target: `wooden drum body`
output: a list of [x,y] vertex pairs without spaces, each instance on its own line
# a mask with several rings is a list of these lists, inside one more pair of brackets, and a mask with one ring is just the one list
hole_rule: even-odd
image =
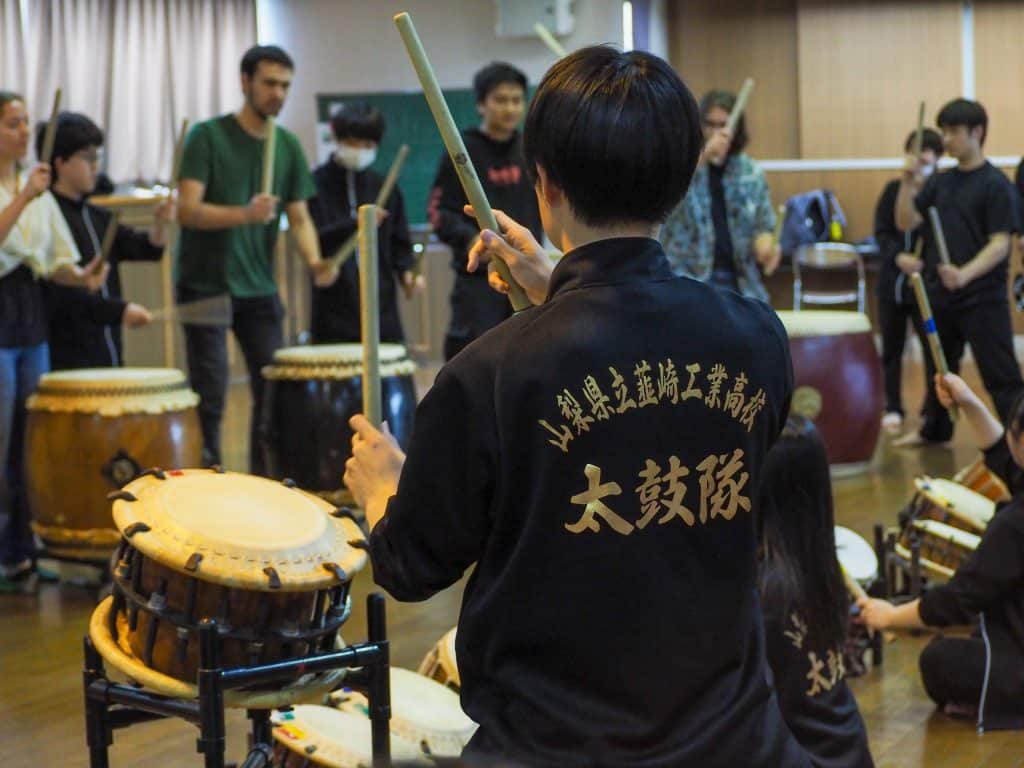
[[812,419],[822,435],[831,465],[867,465],[872,459],[880,434],[880,415],[884,409],[881,370],[868,316],[857,312],[827,311],[779,312],[779,316],[787,331],[794,372],[794,393],[791,411]]
[[334,649],[339,628],[349,613],[348,589],[352,575],[366,563],[362,534],[357,525],[321,499],[296,488],[262,478],[208,469],[150,473],[124,487],[113,506],[113,517],[123,536],[113,571],[114,593],[102,626],[94,619],[91,634],[102,656],[121,671],[171,696],[192,689],[199,664],[198,624],[205,617],[217,621],[221,662],[225,667],[267,663]]
[[[362,348],[357,343],[286,348],[275,353],[274,363],[262,370],[266,383],[259,433],[267,470],[271,477],[293,479],[300,487],[316,492],[334,491],[340,487],[345,463],[351,454],[352,432],[347,421],[362,410]],[[415,365],[401,345],[384,343],[380,348],[382,383],[382,415],[399,444],[405,449],[411,436],[416,404],[416,395],[413,376]]]
[[172,369],[123,368],[74,370],[44,374],[36,394],[29,399],[25,457],[27,496],[33,518],[33,527],[51,554],[105,562],[121,537],[113,525],[107,494],[124,486],[148,467],[173,468],[200,464],[202,439],[196,407],[199,398],[188,386],[182,372]]
[[443,685],[456,693],[460,693],[461,685],[461,679],[457,664],[455,643],[457,634],[457,628],[453,628],[444,635],[426,655],[419,665],[418,673]]
[[912,561],[912,549],[915,538],[920,545],[920,563],[922,571],[931,578],[944,581],[950,579],[956,571],[976,550],[980,541],[980,536],[934,520],[913,520],[904,530],[895,548],[897,555],[908,563]]
[[985,465],[984,459],[980,458],[975,462],[961,470],[954,476],[953,481],[995,502],[1009,501],[1011,496],[1007,487],[1003,481]]
[[931,520],[978,535],[983,534],[989,522],[995,513],[995,502],[989,498],[973,491],[955,482],[936,478],[923,477],[915,479],[916,493],[911,503],[911,520]]

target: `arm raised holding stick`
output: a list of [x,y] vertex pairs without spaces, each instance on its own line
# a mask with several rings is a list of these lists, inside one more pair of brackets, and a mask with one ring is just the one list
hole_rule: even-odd
[[[473,206],[474,214],[479,227],[501,233],[460,134],[456,126],[411,19],[408,13],[401,13],[393,17],[424,91],[425,96],[469,203]],[[499,259],[493,262],[494,268],[509,287],[509,297],[514,310],[519,311],[532,305],[522,288],[516,283],[504,262]]]

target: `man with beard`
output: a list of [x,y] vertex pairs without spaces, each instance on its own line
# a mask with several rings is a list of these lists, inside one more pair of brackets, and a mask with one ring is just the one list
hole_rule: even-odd
[[[177,292],[180,303],[225,293],[231,296],[233,310],[232,327],[247,364],[253,400],[253,413],[250,452],[251,472],[263,472],[255,429],[263,392],[261,369],[272,361],[273,353],[283,345],[282,310],[275,281],[273,253],[279,230],[280,204],[285,211],[297,250],[308,266],[317,285],[330,285],[337,273],[321,256],[317,234],[305,201],[315,195],[315,187],[297,138],[289,131],[276,126],[272,190],[266,195],[260,190],[268,118],[276,116],[283,107],[295,68],[289,55],[276,46],[257,46],[246,51],[241,63],[241,86],[246,101],[240,111],[203,121],[190,131],[183,154],[179,192],[179,217],[182,227],[178,253]],[[220,430],[228,379],[226,329],[185,324],[187,361],[191,383],[200,396],[199,410],[204,440],[203,460],[206,465],[220,464]]]

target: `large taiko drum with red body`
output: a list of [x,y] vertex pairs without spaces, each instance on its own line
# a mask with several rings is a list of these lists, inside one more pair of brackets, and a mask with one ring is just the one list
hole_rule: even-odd
[[794,393],[791,411],[812,419],[821,432],[831,465],[865,466],[871,461],[880,434],[880,415],[884,408],[880,363],[868,317],[863,313],[847,311],[779,311],[779,316],[788,334],[794,372]]

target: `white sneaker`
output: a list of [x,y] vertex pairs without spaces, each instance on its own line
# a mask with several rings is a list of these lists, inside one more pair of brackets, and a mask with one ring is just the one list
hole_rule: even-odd
[[890,411],[885,413],[881,421],[882,428],[888,435],[896,435],[901,431],[903,424],[903,416],[897,412]]

